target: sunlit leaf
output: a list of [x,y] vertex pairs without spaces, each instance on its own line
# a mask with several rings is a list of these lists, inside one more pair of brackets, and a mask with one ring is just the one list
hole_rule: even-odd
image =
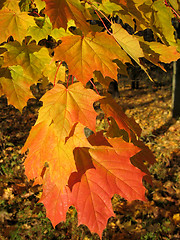
[[64,140],[69,134],[72,128],[75,123],[79,122],[85,126],[95,131],[97,113],[93,110],[93,103],[102,98],[93,91],[89,89],[85,89],[81,83],[75,83],[66,88],[62,84],[58,84],[51,90],[46,93],[41,99],[43,103],[43,107],[39,110],[39,116],[36,124],[47,120],[50,125],[52,121],[55,125],[56,130],[60,139]]
[[20,42],[24,39],[27,34],[28,29],[30,26],[34,26],[35,24],[33,17],[28,15],[26,12],[18,12],[6,9],[2,9],[4,10],[0,10],[0,23],[1,21],[0,28],[0,32],[4,34],[1,34],[0,37],[0,42],[8,41],[7,40],[7,39],[9,36],[13,36],[14,39]]
[[104,76],[108,76],[112,78],[117,78],[117,65],[111,61],[114,59],[120,59],[123,63],[131,61],[124,51],[120,48],[116,42],[113,37],[105,33],[97,33],[94,37],[91,33],[85,37],[77,36],[68,36],[62,38],[62,44],[55,49],[55,53],[54,60],[64,60],[68,64],[69,72],[85,85],[93,76],[93,73],[95,70],[100,71]]

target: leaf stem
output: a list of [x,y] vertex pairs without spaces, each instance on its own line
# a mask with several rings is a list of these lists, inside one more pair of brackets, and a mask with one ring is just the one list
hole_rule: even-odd
[[93,81],[91,79],[90,81],[94,88],[97,94],[100,95],[100,94],[97,89]]
[[94,10],[101,21],[103,25],[109,34],[112,35],[112,34],[108,29],[104,22],[99,14],[96,10]]
[[89,1],[85,1],[98,11],[105,17],[108,22],[109,20],[110,25],[111,23],[111,22],[105,14],[100,10],[92,3]]
[[101,21],[103,25],[109,34],[112,35],[112,34],[108,29],[104,22],[99,14],[100,13],[108,20],[111,25],[111,22],[105,14],[101,11],[93,4],[89,1],[86,1],[87,3],[91,5],[94,9],[95,12]]
[[169,3],[167,0],[164,0],[164,2],[165,6],[170,8],[173,13],[176,17],[177,18],[178,18],[179,23],[180,21],[180,16],[175,10]]
[[41,17],[41,15],[35,11],[33,11],[32,14],[35,14],[39,17]]
[[57,74],[62,63],[62,62],[61,60],[57,68],[54,79],[54,85],[53,83],[54,87],[56,83]]

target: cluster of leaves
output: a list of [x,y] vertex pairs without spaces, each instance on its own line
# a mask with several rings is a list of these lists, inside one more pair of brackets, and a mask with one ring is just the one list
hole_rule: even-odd
[[[67,210],[71,205],[75,206],[78,212],[78,222],[87,225],[91,231],[101,234],[109,217],[114,215],[111,203],[112,196],[116,193],[130,201],[136,199],[145,200],[145,189],[142,182],[143,177],[149,180],[149,173],[145,166],[144,162],[154,163],[154,159],[150,150],[138,139],[142,133],[139,126],[132,118],[128,118],[117,103],[106,92],[100,97],[94,84],[96,92],[86,87],[87,82],[93,78],[95,82],[99,82],[106,90],[112,80],[117,80],[117,73],[127,75],[127,65],[135,61],[149,76],[145,63],[145,59],[162,68],[161,62],[167,63],[177,60],[180,56],[171,21],[174,16],[170,8],[167,8],[163,1],[143,0],[139,1],[113,0],[91,1],[81,0],[20,0],[3,0],[0,4],[1,33],[0,38],[1,45],[0,52],[0,94],[7,96],[8,102],[21,111],[29,99],[33,97],[30,87],[40,82],[46,87],[50,82],[54,87],[45,93],[41,100],[43,104],[39,111],[38,118],[23,148],[23,152],[29,150],[25,165],[25,173],[29,179],[35,179],[35,184],[43,184],[43,193],[40,200],[46,207],[47,215],[54,226],[65,219]],[[96,121],[97,113],[92,105],[98,101],[104,118],[108,123],[106,128],[100,131],[96,131]],[[154,42],[146,42],[140,33],[149,28],[153,30]],[[85,127],[91,129],[94,133],[88,138],[84,132]],[[129,26],[132,31],[128,32],[125,26]],[[116,24],[116,18],[120,23]]]

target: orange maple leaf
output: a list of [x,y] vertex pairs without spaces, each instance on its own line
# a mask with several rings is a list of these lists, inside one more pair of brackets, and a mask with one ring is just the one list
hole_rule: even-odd
[[101,72],[104,76],[108,76],[114,79],[118,78],[117,77],[117,64],[111,61],[115,59],[118,59],[124,63],[127,62],[131,62],[130,58],[126,54],[117,43],[114,38],[106,33],[96,33],[94,36],[91,32],[88,35],[83,37],[78,35],[72,36],[68,36],[61,38],[62,42],[55,50],[54,60],[60,60],[64,61],[68,64],[69,72],[85,85],[93,76],[93,72],[96,70]]
[[71,192],[68,186],[65,186],[63,190],[60,190],[52,180],[51,181],[50,175],[48,171],[47,170],[44,178],[43,181],[43,192],[40,200],[38,201],[42,203],[43,203],[46,209],[46,215],[51,221],[53,226],[55,227],[59,222],[67,220],[66,219],[66,213],[68,209],[73,203],[71,200]]
[[139,125],[137,124],[133,118],[128,118],[126,114],[123,111],[120,105],[117,104],[115,100],[114,100],[110,97],[107,98],[101,99],[100,102],[102,110],[103,110],[107,117],[113,117],[117,124],[119,128],[119,129],[123,129],[128,133],[130,138],[131,138],[131,134],[130,136],[131,130],[139,137],[140,137],[141,133],[141,129]]
[[38,124],[33,127],[27,140],[22,150],[23,152],[29,149],[28,157],[26,159],[24,164],[25,166],[25,173],[29,179],[35,179],[40,177],[43,169],[46,164],[48,165],[50,175],[51,179],[58,188],[62,191],[67,184],[69,176],[71,172],[76,170],[75,162],[74,161],[73,152],[74,146],[71,147],[71,145],[58,140],[58,137],[55,132],[54,124],[48,125],[48,122],[45,121]]
[[89,149],[89,152],[87,148],[78,148],[74,151],[76,163],[78,171],[77,173],[72,173],[69,180],[69,185],[72,190],[72,201],[78,212],[78,218],[79,224],[87,224],[91,231],[101,234],[102,230],[105,228],[108,218],[114,214],[112,208],[111,199],[115,192],[130,201],[136,199],[145,200],[144,193],[145,195],[145,189],[142,183],[142,179],[145,174],[131,164],[130,158],[141,150],[132,144],[124,141],[121,139],[115,138],[113,139],[107,139],[107,140],[111,146],[95,146]]
[[56,130],[58,134],[59,139],[64,140],[69,134],[73,126],[77,122],[79,122],[85,126],[95,131],[96,122],[96,118],[97,114],[93,108],[93,103],[101,98],[101,97],[92,90],[84,88],[82,84],[80,83],[75,83],[71,85],[67,88],[61,84],[57,84],[54,88],[46,93],[41,99],[43,102],[43,106],[39,112],[39,116],[36,123],[37,124],[43,121],[48,121],[49,125],[53,122]]

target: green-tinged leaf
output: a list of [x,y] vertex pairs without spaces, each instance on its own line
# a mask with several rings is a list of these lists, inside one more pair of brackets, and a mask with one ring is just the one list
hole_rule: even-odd
[[19,42],[14,41],[6,44],[3,46],[8,50],[4,53],[3,54],[4,58],[4,62],[3,66],[6,67],[14,65],[19,65],[23,67],[24,72],[35,80],[37,81],[38,79],[42,77],[42,72],[45,68],[46,64],[50,64],[51,58],[49,55],[48,49],[45,48],[34,44],[30,44],[26,45],[23,42],[22,46]]
[[26,104],[28,99],[33,97],[33,96],[30,90],[30,87],[33,83],[32,79],[25,75],[21,66],[12,66],[8,68],[10,69],[0,69],[0,82],[2,87],[3,93],[7,96],[8,100],[8,103],[11,104],[21,111]]
[[8,8],[8,9],[13,11],[20,12],[19,4],[20,0],[1,0],[0,3],[0,9],[3,9]]
[[72,33],[71,32],[66,30],[63,28],[58,28],[60,29],[54,28],[51,33],[51,36],[57,41],[61,39],[62,37],[72,35]]
[[180,10],[180,5],[179,0],[168,0],[169,4],[170,2],[170,7],[171,5],[173,9],[177,11]]
[[43,9],[43,7],[44,9],[46,5],[44,1],[42,0],[34,0],[35,3],[37,8],[38,8],[39,11]]
[[102,0],[102,4],[99,5],[99,10],[103,11],[104,12],[109,15],[113,15],[113,12],[117,12],[122,9],[121,6],[118,5],[109,1],[110,0]]
[[43,72],[43,75],[47,77],[48,77],[49,81],[54,84],[55,84],[60,80],[64,82],[65,82],[66,78],[66,70],[67,70],[65,66],[61,65],[60,66],[59,68],[59,64],[61,63],[56,64],[54,61],[50,63],[51,64],[46,65],[46,67]]
[[52,25],[49,19],[50,18],[44,18],[46,19],[42,18],[37,18],[38,23],[40,20],[42,25],[42,26],[43,27],[37,26],[41,24],[39,24],[36,26],[30,27],[28,31],[28,36],[29,34],[32,38],[33,39],[37,41],[38,42],[42,39],[47,38],[49,34],[50,35],[51,35],[52,29]]
[[69,31],[62,28],[57,29],[57,28],[52,29],[52,23],[51,23],[49,18],[48,17],[44,18],[35,18],[37,26],[30,27],[28,31],[28,35],[29,35],[35,40],[38,42],[43,39],[48,37],[48,35],[52,36],[55,40],[59,40],[62,37],[71,35],[73,34]]
[[163,1],[154,1],[153,6],[152,4],[153,11],[154,9],[151,21],[151,27],[152,29],[163,42],[170,45],[175,43],[176,42],[175,39],[174,31],[175,31],[174,27],[172,25],[172,19],[174,16],[170,8],[166,7]]

